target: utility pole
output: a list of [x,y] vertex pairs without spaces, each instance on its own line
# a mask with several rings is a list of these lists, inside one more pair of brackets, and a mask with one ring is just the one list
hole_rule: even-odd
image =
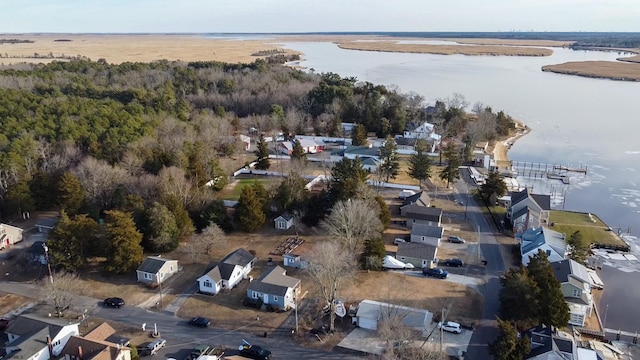
[[54,283],[51,269],[49,256],[48,254],[48,250],[49,250],[46,244],[44,243],[42,244],[45,254],[45,258],[47,263],[49,278],[51,284],[53,284]]
[[295,314],[295,332],[297,335],[298,331],[298,295],[294,293]]
[[443,306],[441,313],[440,332],[440,350],[441,354],[443,350],[443,327],[445,323],[445,312],[446,308]]

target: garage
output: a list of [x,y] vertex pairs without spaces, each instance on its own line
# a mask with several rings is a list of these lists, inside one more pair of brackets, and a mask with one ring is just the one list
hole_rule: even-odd
[[425,331],[427,324],[431,323],[432,314],[426,310],[411,308],[385,303],[369,300],[363,300],[359,305],[355,316],[353,319],[353,324],[363,329],[377,331],[378,322],[393,315],[396,316],[400,315],[404,324],[409,327],[421,331]]

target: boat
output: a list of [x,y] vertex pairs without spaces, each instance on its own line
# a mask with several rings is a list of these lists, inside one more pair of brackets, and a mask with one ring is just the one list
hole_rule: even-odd
[[343,318],[347,313],[346,308],[344,304],[341,300],[336,300],[335,307],[335,313],[338,317]]
[[387,255],[383,260],[383,265],[382,265],[384,269],[393,269],[397,270],[414,269],[414,265],[409,263],[405,263],[401,261],[394,258],[393,256]]

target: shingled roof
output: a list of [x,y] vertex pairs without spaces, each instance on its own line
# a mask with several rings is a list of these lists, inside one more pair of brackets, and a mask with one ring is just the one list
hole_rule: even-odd
[[258,279],[251,282],[250,283],[247,290],[279,296],[284,296],[289,288],[294,288],[299,285],[300,281],[299,279],[286,275],[286,270],[279,266],[275,266],[271,269],[264,272]]

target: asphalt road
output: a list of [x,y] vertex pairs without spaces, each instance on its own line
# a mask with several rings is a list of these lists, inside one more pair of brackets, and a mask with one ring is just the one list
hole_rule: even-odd
[[[212,346],[222,345],[226,348],[237,350],[243,339],[252,344],[259,345],[270,350],[274,359],[360,359],[364,357],[356,354],[336,352],[329,352],[302,347],[286,337],[266,338],[243,332],[212,327],[203,329],[189,326],[186,320],[164,312],[155,312],[136,307],[125,306],[119,309],[102,307],[102,300],[78,295],[72,306],[77,309],[86,309],[88,316],[93,316],[121,323],[142,329],[142,324],[146,322],[146,330],[150,333],[154,328],[154,324],[162,339],[167,340],[167,345],[153,357],[158,359],[167,358],[184,359],[194,346],[202,343]],[[0,289],[6,292],[37,299],[40,289],[34,285],[18,283],[0,282]],[[85,331],[81,322],[80,328]],[[149,336],[149,341],[154,340]]]
[[475,201],[472,196],[468,195],[470,190],[476,186],[470,178],[467,170],[461,170],[461,180],[456,182],[457,200],[465,205],[467,217],[474,225],[478,234],[481,258],[487,261],[484,278],[486,283],[483,288],[484,304],[483,313],[478,327],[474,329],[465,359],[476,360],[491,358],[487,349],[487,344],[494,341],[498,334],[496,318],[499,308],[499,302],[498,293],[501,287],[499,277],[506,269],[504,260],[500,249],[502,245],[498,244],[491,226],[483,215],[481,207]]

